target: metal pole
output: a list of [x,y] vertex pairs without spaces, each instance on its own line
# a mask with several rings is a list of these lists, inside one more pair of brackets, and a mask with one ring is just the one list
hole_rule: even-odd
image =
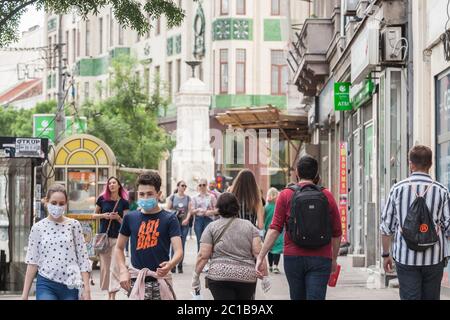
[[412,14],[413,6],[412,1],[408,1],[408,36],[407,36],[409,44],[408,60],[407,69],[408,67],[407,74],[408,74],[407,79],[407,123],[408,133],[410,133],[406,135],[407,140],[407,144],[408,150],[413,147],[414,141],[414,136],[413,132],[414,128],[413,124],[414,120],[414,73],[413,64],[414,60],[413,51],[414,46],[413,39],[413,12]]
[[62,63],[63,61],[62,56],[63,52],[62,48],[63,44],[62,33],[62,15],[59,15],[58,38],[57,48],[58,62],[58,85],[57,102],[57,106],[56,117],[55,144],[58,144],[62,138],[61,134],[64,130],[65,115],[64,112],[64,102],[63,73],[63,67]]

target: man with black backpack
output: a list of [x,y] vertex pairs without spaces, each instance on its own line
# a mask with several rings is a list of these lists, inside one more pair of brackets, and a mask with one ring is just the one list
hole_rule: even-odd
[[[409,153],[409,166],[412,173],[410,177],[394,185],[390,192],[389,198],[382,215],[380,228],[382,237],[384,268],[385,272],[392,272],[393,261],[395,260],[400,289],[400,299],[405,300],[439,300],[442,279],[447,257],[446,236],[450,223],[450,202],[448,190],[442,185],[431,178],[429,171],[432,165],[432,152],[430,148],[418,145],[412,148]],[[394,243],[391,254],[391,238],[394,234]]]
[[298,162],[296,172],[299,179],[299,183],[282,191],[277,200],[273,219],[265,239],[263,247],[257,259],[256,269],[259,276],[265,273],[263,261],[284,227],[286,228],[284,239],[284,267],[290,290],[290,296],[292,300],[324,300],[326,296],[327,284],[331,273],[336,271],[340,243],[342,232],[338,207],[331,192],[314,184],[314,180],[318,175],[318,161],[309,156],[304,156]]

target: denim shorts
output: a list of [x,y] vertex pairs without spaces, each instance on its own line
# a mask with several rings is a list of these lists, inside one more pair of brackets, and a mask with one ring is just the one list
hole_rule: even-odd
[[36,300],[79,300],[79,289],[69,289],[66,285],[53,281],[42,276],[38,273],[37,277],[36,288]]

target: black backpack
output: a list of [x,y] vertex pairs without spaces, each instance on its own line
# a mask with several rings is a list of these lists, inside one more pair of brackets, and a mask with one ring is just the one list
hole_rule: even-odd
[[401,233],[409,249],[421,252],[433,247],[439,240],[435,225],[433,221],[433,218],[426,204],[426,200],[424,196],[432,185],[428,186],[423,195],[418,195],[416,192],[416,198],[409,208],[401,229]]
[[289,188],[295,192],[291,200],[291,206],[290,215],[288,221],[287,230],[292,241],[298,246],[303,248],[312,249],[323,247],[331,242],[332,234],[332,230],[330,213],[328,200],[322,191],[324,189],[314,184],[307,184],[301,187],[297,185]]

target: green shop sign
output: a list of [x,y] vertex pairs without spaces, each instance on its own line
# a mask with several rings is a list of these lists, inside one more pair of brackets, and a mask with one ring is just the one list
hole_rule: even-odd
[[73,134],[79,134],[86,133],[87,127],[87,118],[85,117],[77,117],[74,122],[74,117],[66,117],[66,136],[69,136]]
[[375,86],[372,80],[367,78],[364,82],[364,84],[360,90],[355,94],[351,101],[356,110],[371,99],[374,92]]
[[33,116],[33,137],[46,138],[47,138],[53,142],[55,141],[55,129],[56,125],[55,116],[54,114],[36,114],[34,115]]
[[347,82],[336,82],[334,85],[334,107],[335,111],[343,111],[352,110],[352,104],[350,100],[350,89],[351,83]]

